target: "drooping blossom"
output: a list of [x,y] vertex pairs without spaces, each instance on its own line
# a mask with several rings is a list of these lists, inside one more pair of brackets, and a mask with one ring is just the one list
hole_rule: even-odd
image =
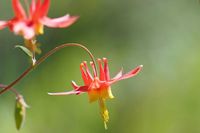
[[[69,95],[74,94],[78,95],[82,93],[88,93],[89,98],[89,102],[91,102],[98,101],[99,103],[100,108],[100,112],[104,122],[105,128],[107,128],[107,123],[109,120],[109,116],[108,111],[105,104],[105,100],[114,98],[114,97],[111,91],[111,85],[117,82],[118,81],[125,79],[130,78],[138,74],[141,69],[142,69],[142,65],[139,66],[129,72],[125,74],[122,74],[122,70],[113,78],[111,80],[109,72],[108,62],[106,58],[103,58],[103,60],[99,59],[98,58],[99,72],[99,76],[97,76],[97,74],[94,63],[92,62],[90,62],[91,68],[92,66],[93,76],[91,74],[86,61],[80,64],[80,69],[82,76],[83,82],[84,80],[84,85],[82,86],[78,86],[73,80],[72,82],[72,86],[74,89],[74,90],[67,92],[49,93],[49,95]],[[103,61],[104,65],[102,63]]]
[[50,4],[50,0],[32,0],[32,1],[28,10],[26,14],[26,12],[22,6],[22,5],[20,2],[20,0],[12,0],[12,4],[15,16],[15,17],[10,20],[6,21],[0,21],[0,29],[2,29],[6,27],[9,27],[11,31],[18,35],[21,35],[27,40],[33,39],[36,35],[43,34],[43,27],[44,25],[48,27],[57,28],[62,28],[67,27],[74,23],[77,19],[79,17],[75,16],[71,16],[68,14],[65,15],[65,16],[57,18],[51,18],[47,17],[47,12],[48,14]]

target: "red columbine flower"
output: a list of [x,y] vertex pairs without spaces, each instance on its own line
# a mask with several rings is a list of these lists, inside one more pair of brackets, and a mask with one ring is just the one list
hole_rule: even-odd
[[49,11],[50,0],[40,0],[32,0],[29,11],[28,12],[28,16],[26,13],[21,4],[19,0],[12,0],[13,9],[15,14],[15,17],[12,19],[8,21],[0,21],[0,29],[2,29],[8,26],[14,33],[18,35],[22,35],[25,39],[29,40],[34,38],[36,36],[34,35],[43,34],[43,25],[54,28],[62,28],[67,27],[74,23],[77,19],[78,17],[76,16],[72,16],[68,15],[68,14],[62,17],[58,18],[50,19],[52,18],[47,17],[48,9]]
[[72,85],[74,89],[74,90],[68,92],[50,93],[48,94],[53,95],[62,95],[79,94],[87,92],[89,97],[89,101],[92,102],[97,101],[98,99],[99,103],[102,117],[104,122],[105,128],[107,128],[106,122],[107,123],[109,119],[108,111],[105,105],[105,100],[114,98],[114,97],[111,91],[111,87],[110,86],[114,83],[121,80],[133,77],[134,76],[141,70],[142,66],[142,65],[139,66],[127,73],[123,75],[122,74],[122,69],[114,78],[110,79],[108,63],[106,58],[103,58],[104,68],[102,65],[102,60],[100,59],[98,59],[99,69],[100,69],[99,76],[98,78],[97,73],[93,62],[90,63],[93,71],[93,75],[95,76],[92,76],[87,65],[86,61],[82,63],[81,62],[80,68],[84,84],[83,86],[79,86],[73,81],[72,80]]

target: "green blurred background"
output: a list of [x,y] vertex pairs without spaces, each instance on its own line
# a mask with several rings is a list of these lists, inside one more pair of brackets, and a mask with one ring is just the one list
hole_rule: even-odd
[[[119,71],[122,66],[126,72],[130,70],[138,65],[143,64],[144,68],[138,76],[121,82],[112,86],[112,88],[115,99],[106,101],[110,114],[110,121],[108,125],[109,129],[105,131],[103,125],[99,112],[98,103],[88,103],[87,95],[55,97],[48,96],[47,92],[63,91],[72,89],[70,82],[72,79],[81,85],[82,81],[79,69],[79,64],[84,60],[90,60],[87,54],[79,48],[67,48],[62,50],[49,58],[19,83],[15,86],[23,95],[30,107],[27,111],[26,122],[20,133],[100,133],[104,132],[111,133],[200,133],[200,51],[200,4],[198,0],[89,0],[85,1],[81,0],[52,0],[49,16],[54,17],[63,16],[66,12],[75,15],[79,15],[80,19],[73,25],[66,29],[55,29],[45,28],[45,35],[38,37],[38,41],[42,43],[43,54],[55,47],[63,43],[76,42],[86,45],[94,54],[96,58],[108,57],[112,77]],[[0,83],[8,84],[18,76],[29,66],[29,62],[22,52],[14,48],[14,45],[23,43],[21,36],[15,36],[7,29],[0,31]],[[0,133],[18,133],[15,127],[14,118],[14,108],[15,98],[13,94],[9,92],[0,96]],[[0,16],[1,20],[10,18],[14,15],[11,7],[11,0],[5,0],[0,2]]]

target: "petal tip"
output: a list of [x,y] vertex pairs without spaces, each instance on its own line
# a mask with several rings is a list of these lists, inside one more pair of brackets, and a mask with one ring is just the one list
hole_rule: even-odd
[[90,61],[90,65],[94,65],[94,62],[92,61]]
[[75,21],[81,17],[79,16],[70,16],[72,17],[76,20]]
[[47,92],[47,94],[53,96],[55,94],[53,93]]
[[103,61],[107,61],[107,58],[103,57]]
[[81,62],[80,67],[84,67],[84,63],[82,63]]
[[48,93],[50,92],[46,93],[51,96],[57,96],[66,95],[68,95],[64,93],[66,92],[58,93]]

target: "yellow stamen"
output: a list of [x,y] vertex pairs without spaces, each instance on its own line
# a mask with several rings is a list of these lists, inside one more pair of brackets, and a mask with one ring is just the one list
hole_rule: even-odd
[[102,112],[100,112],[104,122],[104,126],[106,130],[108,128],[107,125],[107,124],[109,120],[109,113],[107,109],[105,104],[105,100],[101,98],[99,98],[99,102],[100,110]]

